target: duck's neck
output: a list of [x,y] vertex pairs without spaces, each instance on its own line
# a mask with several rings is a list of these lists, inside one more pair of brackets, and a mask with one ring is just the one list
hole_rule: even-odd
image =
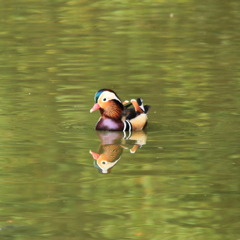
[[123,106],[120,102],[116,101],[112,101],[112,103],[104,109],[101,109],[101,113],[103,118],[108,118],[113,119],[119,121],[117,120],[121,120],[122,116],[123,108]]

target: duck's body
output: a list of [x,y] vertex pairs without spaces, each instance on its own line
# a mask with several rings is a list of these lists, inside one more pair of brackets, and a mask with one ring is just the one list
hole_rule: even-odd
[[94,98],[96,103],[90,111],[91,113],[99,108],[101,116],[96,125],[96,130],[122,131],[135,131],[142,130],[146,126],[147,122],[147,113],[149,108],[146,104],[144,107],[141,99],[136,100],[134,99],[131,100],[131,104],[135,107],[129,110],[121,101],[115,92],[109,89],[101,89],[96,93]]

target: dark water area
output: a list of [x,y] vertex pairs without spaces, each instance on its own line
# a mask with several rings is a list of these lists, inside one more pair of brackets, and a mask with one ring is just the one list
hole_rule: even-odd
[[[151,239],[240,240],[240,53],[239,31],[240,17],[240,2],[236,0],[230,1],[130,1],[89,1],[77,0],[30,1],[0,1],[0,210],[0,239],[32,240],[45,239],[88,239]],[[114,89],[122,100],[142,97],[145,103],[151,105],[148,125],[145,131],[131,133],[111,132],[97,132],[94,128],[100,113],[90,113],[95,92],[102,88]]]

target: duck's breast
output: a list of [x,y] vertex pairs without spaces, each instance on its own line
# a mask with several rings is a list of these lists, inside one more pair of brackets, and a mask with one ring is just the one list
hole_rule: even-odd
[[122,121],[120,120],[115,120],[108,118],[101,118],[98,122],[96,126],[96,130],[100,130],[117,131],[122,131],[124,127],[124,125]]

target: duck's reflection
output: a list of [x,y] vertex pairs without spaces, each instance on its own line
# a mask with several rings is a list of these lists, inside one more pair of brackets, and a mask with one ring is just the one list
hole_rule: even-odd
[[[130,152],[131,153],[135,153],[137,150],[139,148],[146,144],[147,136],[143,131],[138,131],[140,132],[133,132],[128,134],[120,132],[97,132],[99,139],[100,137],[101,143],[98,152],[99,153],[94,152],[90,150],[90,154],[91,154],[94,160],[94,166],[99,169],[100,173],[110,173],[110,171],[116,164],[120,159],[124,149],[129,149]],[[133,141],[133,145],[130,149],[125,145],[131,140]]]

